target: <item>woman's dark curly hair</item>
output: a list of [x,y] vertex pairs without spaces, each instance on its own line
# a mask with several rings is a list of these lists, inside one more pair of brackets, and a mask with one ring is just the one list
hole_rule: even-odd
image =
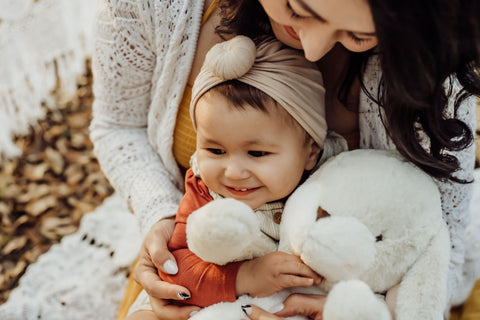
[[249,37],[256,41],[262,40],[266,36],[273,35],[270,24],[269,19],[258,0],[220,0],[218,5],[221,11],[221,16],[222,18],[219,26],[217,26],[216,31],[221,35],[244,35]]
[[[480,75],[478,67],[480,63],[480,0],[369,0],[378,39],[378,50],[382,71],[382,78],[377,97],[373,97],[363,85],[363,90],[383,108],[384,112],[383,118],[389,134],[401,154],[432,176],[439,179],[449,179],[459,182],[466,182],[453,175],[460,167],[458,159],[448,153],[469,147],[473,142],[473,133],[465,122],[447,116],[448,99],[452,90],[445,90],[445,85],[451,89],[453,74],[464,88],[455,98],[454,111],[455,116],[462,101],[473,94],[480,96]],[[258,40],[272,33],[268,18],[258,0],[219,0],[222,13],[222,21],[216,30],[221,34],[242,34]],[[350,63],[347,64],[342,88],[338,94],[339,100],[346,105],[346,94],[356,77],[360,78],[366,62],[372,51],[361,53],[351,53]],[[418,131],[419,125],[430,138],[430,147],[428,151],[419,144]]]

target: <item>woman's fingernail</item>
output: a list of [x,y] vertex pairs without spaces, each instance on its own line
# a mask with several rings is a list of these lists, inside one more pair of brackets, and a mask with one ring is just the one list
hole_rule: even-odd
[[281,303],[276,305],[271,308],[270,308],[269,312],[274,314],[284,309],[284,305]]
[[180,299],[185,300],[190,300],[191,296],[190,298],[190,295],[184,292],[181,292],[177,293],[177,295]]
[[244,305],[241,307],[243,311],[247,316],[251,315],[252,311],[252,309],[251,305]]
[[178,273],[178,268],[174,261],[170,260],[167,260],[163,265],[163,269],[166,273],[170,274],[174,274]]

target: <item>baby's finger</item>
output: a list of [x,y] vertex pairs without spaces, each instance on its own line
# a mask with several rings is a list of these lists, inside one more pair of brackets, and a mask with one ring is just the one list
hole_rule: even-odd
[[242,306],[242,309],[249,319],[254,320],[281,320],[284,318],[281,318],[262,309],[261,308],[254,305],[244,305],[246,306]]
[[287,274],[281,274],[279,278],[279,284],[281,284],[283,288],[298,287],[306,287],[311,286],[315,283],[313,278],[304,277],[295,275]]
[[300,259],[301,258],[296,259],[297,257],[288,261],[282,265],[281,273],[300,276],[305,278],[312,279],[315,284],[319,284],[323,278],[320,276],[316,273],[308,266],[303,263]]

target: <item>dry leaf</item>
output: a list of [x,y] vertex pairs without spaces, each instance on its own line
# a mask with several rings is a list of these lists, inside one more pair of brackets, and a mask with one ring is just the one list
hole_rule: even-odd
[[38,246],[36,246],[31,249],[25,252],[23,258],[29,263],[35,262],[38,258],[43,252],[42,248]]
[[52,195],[51,195],[35,200],[34,200],[26,205],[25,210],[26,212],[32,216],[37,216],[41,214],[47,210],[48,209],[54,207],[57,203],[57,198]]
[[26,245],[28,238],[25,236],[21,236],[19,237],[13,238],[9,241],[8,241],[4,247],[3,246],[2,253],[3,255],[7,255],[13,252],[22,248]]
[[13,225],[13,228],[17,229],[18,228],[22,225],[30,221],[31,217],[25,214],[25,215],[20,216],[18,219],[16,219]]
[[0,226],[5,229],[10,229],[13,224],[11,213],[13,208],[13,204],[10,203],[0,202],[0,212],[1,222]]
[[3,188],[0,187],[0,196],[6,199],[15,199],[20,195],[22,194],[22,186],[13,183],[9,183],[8,185]]
[[80,133],[76,133],[72,135],[71,139],[71,143],[72,147],[79,149],[86,147],[88,138],[84,134]]
[[70,151],[63,155],[68,163],[74,163],[80,165],[85,165],[89,163],[92,160],[90,155],[84,152],[78,151]]
[[76,231],[77,227],[73,224],[71,219],[69,218],[48,217],[43,220],[40,230],[41,234],[49,239],[58,239],[64,236],[72,233]]
[[14,278],[18,277],[21,273],[23,273],[26,268],[27,264],[25,260],[20,260],[15,266],[15,267],[7,272],[9,278]]
[[32,201],[33,199],[37,199],[51,193],[51,187],[48,185],[43,183],[39,184],[35,183],[30,183],[27,187],[27,192],[19,195],[16,199],[18,203],[24,203]]
[[55,150],[50,147],[49,147],[45,150],[46,160],[47,162],[51,168],[54,173],[58,175],[62,173],[65,165],[65,162],[62,156],[59,152]]
[[89,128],[88,127],[90,121],[89,117],[89,113],[84,112],[81,112],[70,115],[66,117],[68,125],[72,128],[76,129],[81,128],[81,129],[85,128]]
[[[67,139],[62,137],[55,142],[55,146],[58,151],[64,156],[69,152],[69,143]],[[68,162],[70,162],[68,159],[64,159]]]
[[76,185],[81,181],[84,179],[85,175],[83,171],[79,166],[75,165],[71,165],[66,169],[65,173],[67,181],[67,184],[71,186]]
[[57,138],[62,135],[66,135],[68,131],[68,128],[66,124],[63,124],[59,125],[55,125],[51,127],[46,131],[44,135],[45,139],[50,140],[54,138]]
[[49,165],[46,163],[42,163],[34,165],[27,164],[24,169],[23,172],[24,176],[28,179],[33,181],[37,181],[42,180],[46,172],[49,168]]
[[[18,163],[13,161],[4,161],[2,164],[2,168],[0,171],[0,177],[3,177],[12,176],[14,172],[18,166]],[[3,181],[3,178],[2,179]]]

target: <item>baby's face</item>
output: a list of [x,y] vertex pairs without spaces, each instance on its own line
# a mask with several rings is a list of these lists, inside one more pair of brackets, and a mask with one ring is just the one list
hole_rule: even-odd
[[267,107],[268,113],[247,106],[243,109],[232,106],[230,101],[220,94],[212,92],[199,99],[196,108],[195,117],[197,128],[197,160],[202,179],[211,190],[227,198],[234,198],[243,202],[255,209],[266,203],[284,198],[290,194],[297,186],[305,170],[311,170],[315,165],[319,150],[310,138],[307,142],[303,129],[286,120],[284,115],[275,114],[276,107],[272,101],[267,103],[272,105]]

